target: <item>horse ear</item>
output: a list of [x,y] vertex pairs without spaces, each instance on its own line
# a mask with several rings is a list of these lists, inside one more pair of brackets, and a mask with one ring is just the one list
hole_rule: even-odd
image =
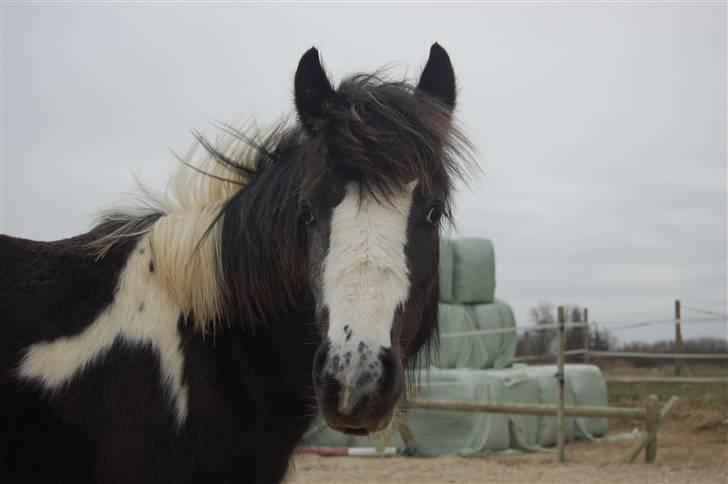
[[422,73],[418,84],[417,89],[426,93],[435,98],[452,110],[454,108],[456,95],[455,90],[455,78],[453,68],[449,57],[447,53],[438,43],[434,43],[431,47],[429,57],[426,65]]
[[296,108],[301,121],[309,131],[313,130],[316,121],[324,118],[326,103],[333,97],[334,91],[320,62],[317,49],[312,47],[300,59],[295,76],[294,92]]

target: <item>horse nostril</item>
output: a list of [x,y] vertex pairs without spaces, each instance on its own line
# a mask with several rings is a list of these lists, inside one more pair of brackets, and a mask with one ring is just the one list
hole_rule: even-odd
[[328,355],[329,350],[329,346],[327,343],[323,343],[319,348],[316,353],[314,358],[314,362],[313,369],[314,367],[314,372],[319,373],[323,371],[325,366]]

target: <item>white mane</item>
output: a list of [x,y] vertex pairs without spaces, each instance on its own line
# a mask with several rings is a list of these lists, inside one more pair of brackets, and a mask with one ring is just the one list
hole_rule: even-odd
[[[136,206],[103,211],[100,217],[101,224],[112,224],[114,229],[95,240],[90,246],[101,259],[114,245],[122,240],[150,234],[151,259],[158,282],[181,308],[184,316],[193,318],[199,330],[205,332],[224,315],[225,282],[221,274],[220,223],[213,226],[223,204],[234,194],[249,182],[249,174],[220,162],[209,150],[202,148],[203,153],[199,155],[200,143],[196,143],[188,152],[178,158],[180,165],[162,193],[155,191],[140,183]],[[227,133],[214,144],[216,150],[239,166],[253,170],[259,153],[253,145],[242,137]],[[254,143],[263,140],[266,134],[258,132],[249,137]],[[152,224],[143,222],[156,215],[158,216]]]

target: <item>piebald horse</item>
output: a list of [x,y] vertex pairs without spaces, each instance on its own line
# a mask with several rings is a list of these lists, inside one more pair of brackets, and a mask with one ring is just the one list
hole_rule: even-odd
[[376,75],[353,75],[333,88],[313,47],[302,56],[295,75],[295,118],[267,132],[250,133],[221,124],[224,138],[216,144],[198,136],[206,154],[193,164],[186,157],[165,196],[149,194],[141,209],[106,211],[91,232],[64,240],[42,242],[0,236],[0,482],[279,482],[285,477],[293,451],[317,412],[333,429],[360,436],[386,428],[403,393],[408,375],[437,338],[439,225],[450,218],[453,185],[468,163],[468,144],[453,120],[456,94],[454,73],[447,52],[435,43],[417,85],[385,80]]

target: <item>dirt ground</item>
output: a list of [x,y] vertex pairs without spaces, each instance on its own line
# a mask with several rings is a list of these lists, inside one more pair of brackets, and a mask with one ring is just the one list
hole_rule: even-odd
[[[724,408],[706,407],[681,401],[674,414],[661,425],[658,437],[658,453],[656,463],[645,465],[642,453],[636,463],[631,465],[622,463],[634,440],[591,443],[579,441],[567,444],[567,463],[558,465],[554,453],[538,453],[470,458],[449,457],[427,458],[400,457],[380,458],[321,457],[308,454],[299,454],[296,458],[288,480],[291,484],[355,483],[414,483],[418,484],[443,483],[675,483],[728,484],[728,417]],[[609,435],[630,432],[638,423],[611,420]]]

